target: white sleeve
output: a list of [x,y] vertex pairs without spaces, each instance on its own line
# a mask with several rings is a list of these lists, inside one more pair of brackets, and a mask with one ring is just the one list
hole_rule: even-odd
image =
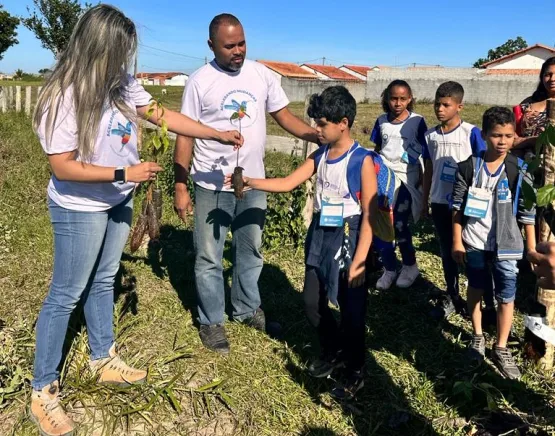
[[126,89],[127,95],[130,101],[137,107],[147,106],[151,102],[152,98],[151,94],[147,92],[144,88],[133,76],[129,75]]
[[280,84],[278,80],[270,70],[265,67],[265,76],[268,83],[268,96],[266,102],[266,109],[268,113],[276,112],[289,105],[289,100]]
[[198,83],[193,79],[189,79],[186,83],[182,99],[181,113],[185,115],[195,121],[199,121],[201,114],[201,100],[200,93],[198,87]]
[[[45,111],[43,115],[37,131],[38,137],[42,147],[47,154],[56,154],[74,151],[78,148],[78,142],[77,127],[72,95],[69,90],[63,99],[60,103],[55,118],[52,129],[47,137],[46,123],[49,111]],[[50,110],[56,110],[56,107],[51,106]]]

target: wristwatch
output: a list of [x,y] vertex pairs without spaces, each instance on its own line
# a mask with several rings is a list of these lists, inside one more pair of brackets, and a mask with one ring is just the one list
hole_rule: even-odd
[[114,173],[114,181],[119,183],[122,184],[126,182],[126,175],[125,168],[123,167],[117,167]]

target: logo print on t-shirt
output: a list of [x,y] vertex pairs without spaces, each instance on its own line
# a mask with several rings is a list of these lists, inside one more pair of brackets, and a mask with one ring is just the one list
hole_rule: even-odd
[[128,143],[131,136],[131,129],[132,123],[129,121],[125,127],[122,124],[118,122],[118,128],[114,129],[111,130],[112,134],[118,135],[122,137],[121,141],[122,147],[123,148]]
[[241,120],[242,119],[246,116],[246,117],[251,118],[250,117],[247,112],[247,106],[248,102],[243,100],[241,104],[240,105],[237,101],[233,100],[231,105],[225,105],[224,108],[227,109],[235,110],[230,117],[231,122],[232,121],[237,119]]
[[257,121],[258,115],[258,106],[256,97],[247,91],[241,90],[235,90],[226,94],[220,107],[226,114],[227,118],[235,128],[247,128],[253,125]]

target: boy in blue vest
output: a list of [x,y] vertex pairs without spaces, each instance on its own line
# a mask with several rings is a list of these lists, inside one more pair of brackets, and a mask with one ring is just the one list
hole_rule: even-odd
[[[336,399],[351,399],[364,384],[363,370],[365,358],[365,320],[367,300],[367,288],[365,284],[365,263],[373,238],[373,224],[376,220],[377,227],[386,229],[385,233],[394,234],[388,208],[389,203],[382,198],[393,193],[394,179],[387,177],[385,165],[380,165],[380,159],[378,155],[365,149],[352,139],[350,132],[356,113],[356,101],[344,86],[336,86],[325,89],[320,95],[315,94],[311,97],[308,115],[315,120],[320,143],[326,144],[310,155],[306,161],[290,175],[284,178],[268,179],[243,178],[246,187],[271,192],[289,192],[317,174],[314,201],[314,214],[305,242],[305,280],[303,294],[307,316],[311,324],[317,328],[322,356],[309,365],[309,373],[315,377],[326,377],[339,367],[346,367],[345,378],[330,392]],[[340,307],[341,328],[336,322],[328,302]],[[384,182],[380,191],[377,186],[376,169]],[[381,195],[382,211],[379,219],[378,207]]]
[[521,374],[507,345],[513,317],[517,277],[517,261],[523,257],[523,239],[518,223],[524,226],[528,252],[535,251],[535,208],[526,209],[522,191],[522,183],[533,184],[523,161],[509,153],[515,138],[515,119],[512,111],[502,107],[492,107],[483,114],[482,136],[487,142],[487,152],[469,158],[459,164],[453,191],[453,259],[460,264],[465,264],[468,280],[468,308],[472,323],[474,335],[469,348],[470,357],[481,362],[485,356],[485,343],[481,322],[481,301],[485,286],[493,280],[496,298],[498,302],[496,342],[492,351],[492,360],[502,374],[509,379],[518,379]]

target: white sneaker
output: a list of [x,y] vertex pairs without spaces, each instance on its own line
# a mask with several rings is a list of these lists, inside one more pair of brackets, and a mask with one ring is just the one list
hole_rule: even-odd
[[388,290],[392,285],[397,277],[397,275],[396,271],[389,271],[385,269],[384,270],[383,275],[378,280],[376,284],[376,288],[379,290]]
[[403,265],[400,273],[398,278],[396,284],[399,288],[407,288],[411,287],[420,274],[417,264],[411,266]]

